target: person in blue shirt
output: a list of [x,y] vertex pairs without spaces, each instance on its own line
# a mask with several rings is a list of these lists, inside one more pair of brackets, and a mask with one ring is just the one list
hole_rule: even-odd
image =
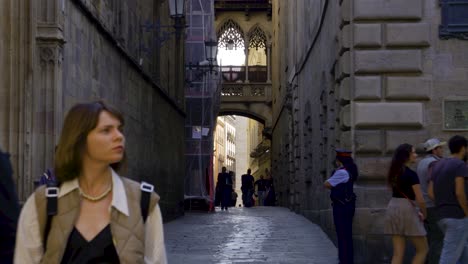
[[324,187],[331,190],[330,197],[332,201],[333,215],[337,236],[339,259],[339,264],[352,264],[354,256],[353,253],[352,224],[355,211],[355,206],[356,196],[353,191],[353,185],[358,176],[358,169],[351,155],[351,151],[336,149],[336,164],[338,168],[333,172],[331,177],[324,182]]

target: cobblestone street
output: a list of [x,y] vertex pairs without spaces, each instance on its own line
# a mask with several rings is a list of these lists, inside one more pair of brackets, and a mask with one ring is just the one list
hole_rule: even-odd
[[219,210],[215,213],[188,213],[183,217],[164,225],[167,251],[169,263],[173,264],[238,263],[270,263],[275,264],[284,263],[307,264],[330,264],[337,263],[337,252],[336,248],[320,227],[288,209],[279,207],[255,207],[253,208],[230,208],[228,212]]

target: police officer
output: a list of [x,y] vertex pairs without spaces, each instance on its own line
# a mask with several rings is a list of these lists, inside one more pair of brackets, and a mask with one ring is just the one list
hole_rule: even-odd
[[356,196],[353,191],[353,185],[358,176],[358,169],[351,156],[352,152],[346,150],[336,149],[336,159],[335,161],[338,168],[333,172],[331,177],[324,182],[324,187],[331,190],[330,197],[332,201],[333,215],[337,236],[339,256],[339,264],[353,264],[352,222],[355,210],[355,206]]

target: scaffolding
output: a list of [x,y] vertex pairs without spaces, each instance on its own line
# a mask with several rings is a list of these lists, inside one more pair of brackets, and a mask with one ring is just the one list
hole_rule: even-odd
[[[186,67],[185,96],[186,115],[185,130],[185,162],[186,166],[185,183],[185,210],[203,210],[210,211],[214,210],[213,156],[213,139],[220,102],[221,86],[219,76],[212,71],[208,71],[204,68]],[[206,63],[205,52],[205,41],[215,39],[214,22],[214,1],[200,0],[188,0],[187,5],[186,19],[187,23],[185,59],[185,65],[196,65]]]

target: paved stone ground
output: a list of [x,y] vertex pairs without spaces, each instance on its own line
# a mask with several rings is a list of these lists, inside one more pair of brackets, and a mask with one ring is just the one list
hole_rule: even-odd
[[166,247],[170,264],[203,264],[214,263],[218,264],[237,263],[264,263],[281,264],[285,263],[304,264],[332,264],[337,263],[337,249],[320,227],[301,216],[292,212],[288,209],[279,207],[256,207],[252,208],[230,208],[228,212],[219,210],[215,213],[188,213],[183,217],[168,223],[164,225],[165,233]]

